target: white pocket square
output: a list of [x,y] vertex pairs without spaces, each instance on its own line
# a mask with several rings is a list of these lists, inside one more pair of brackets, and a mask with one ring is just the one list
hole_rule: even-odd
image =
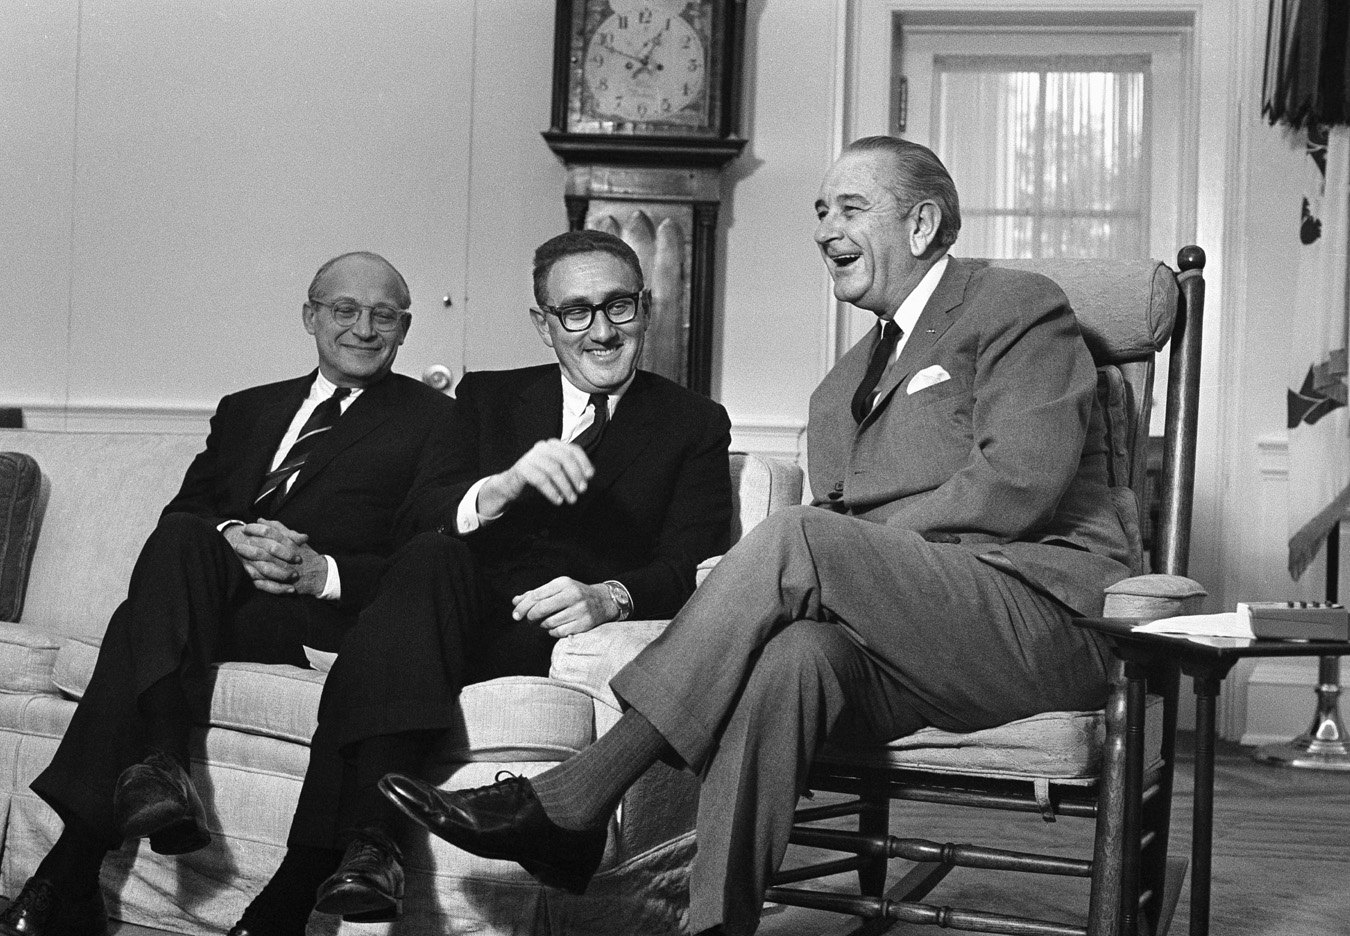
[[951,379],[949,374],[939,365],[932,365],[917,372],[911,379],[907,386],[906,393],[911,395],[919,391]]

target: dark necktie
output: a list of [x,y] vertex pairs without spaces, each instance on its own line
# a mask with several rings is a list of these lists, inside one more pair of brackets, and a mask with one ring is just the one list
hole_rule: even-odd
[[865,374],[854,395],[852,403],[852,412],[856,422],[861,424],[872,408],[872,395],[890,361],[902,332],[900,328],[892,321],[885,321],[882,325],[880,338],[874,348]]
[[351,393],[350,388],[339,386],[331,396],[317,405],[302,427],[295,441],[280,464],[274,469],[266,474],[254,503],[260,515],[264,516],[278,506],[284,497],[288,480],[300,471],[310,453],[322,437],[336,422],[341,413],[341,401]]
[[595,393],[590,395],[589,402],[594,411],[594,418],[590,425],[570,441],[579,446],[588,454],[592,454],[598,446],[609,419],[608,404],[608,395],[603,393]]

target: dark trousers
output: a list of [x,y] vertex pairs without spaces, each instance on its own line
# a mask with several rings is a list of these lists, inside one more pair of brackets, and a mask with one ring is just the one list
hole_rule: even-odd
[[958,545],[928,543],[916,534],[807,506],[775,512],[729,552],[663,634],[610,682],[620,699],[643,714],[702,779],[697,824],[698,850],[691,873],[689,930],[695,933],[721,923],[731,935],[754,932],[769,877],[784,858],[794,810],[811,762],[831,733],[886,740],[932,725],[951,730],[974,730],[1047,710],[1099,707],[1106,696],[1106,661],[1097,640],[1069,625],[1070,610]]
[[[525,587],[521,582],[498,581],[482,568],[463,541],[434,532],[415,536],[396,553],[370,604],[360,613],[356,625],[346,634],[337,658],[325,682],[308,767],[289,837],[289,845],[330,848],[343,844],[343,778],[352,776],[352,758],[359,743],[373,737],[419,732],[429,744],[442,733],[456,727],[459,716],[457,698],[463,685],[506,675],[547,675],[554,640],[537,624],[512,620],[510,596]],[[406,765],[389,765],[389,769],[411,769]]]
[[256,590],[224,537],[211,524],[194,515],[178,513],[164,516],[142,549],[132,573],[127,599],[116,609],[107,628],[92,677],[50,765],[33,781],[32,788],[66,821],[72,814],[114,847],[121,842],[112,820],[112,792],[119,773],[144,756],[147,743],[146,726],[138,707],[139,695],[163,678],[176,673],[196,721],[204,722],[209,712],[212,677],[211,664],[230,660],[307,666],[302,646],[334,650],[348,621],[335,603],[302,596],[275,596]]

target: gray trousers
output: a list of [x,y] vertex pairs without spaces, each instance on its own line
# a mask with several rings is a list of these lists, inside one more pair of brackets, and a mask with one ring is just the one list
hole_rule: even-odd
[[806,506],[775,512],[734,546],[658,639],[617,675],[610,685],[622,701],[647,717],[687,766],[701,775],[696,856],[690,877],[690,932],[697,933],[720,923],[728,934],[753,934],[769,878],[784,856],[796,803],[812,761],[831,734],[888,740],[930,725],[950,730],[975,730],[1047,710],[1096,708],[1104,703],[1107,683],[1105,653],[1095,637],[1068,624],[1072,611],[1018,579],[983,562],[960,545],[930,543],[913,533]]

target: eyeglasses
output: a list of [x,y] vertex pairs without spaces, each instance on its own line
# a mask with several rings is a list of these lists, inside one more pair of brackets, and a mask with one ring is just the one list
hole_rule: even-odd
[[635,319],[643,292],[639,292],[616,296],[597,304],[577,304],[560,307],[540,305],[540,310],[558,317],[564,330],[571,332],[585,332],[592,326],[596,312],[603,312],[608,321],[614,326],[629,323]]
[[365,306],[349,301],[340,301],[336,304],[324,302],[316,299],[309,299],[310,303],[317,306],[324,306],[330,309],[334,320],[339,326],[348,327],[355,324],[364,310],[369,312],[371,325],[377,331],[385,333],[396,331],[406,311],[383,305]]

